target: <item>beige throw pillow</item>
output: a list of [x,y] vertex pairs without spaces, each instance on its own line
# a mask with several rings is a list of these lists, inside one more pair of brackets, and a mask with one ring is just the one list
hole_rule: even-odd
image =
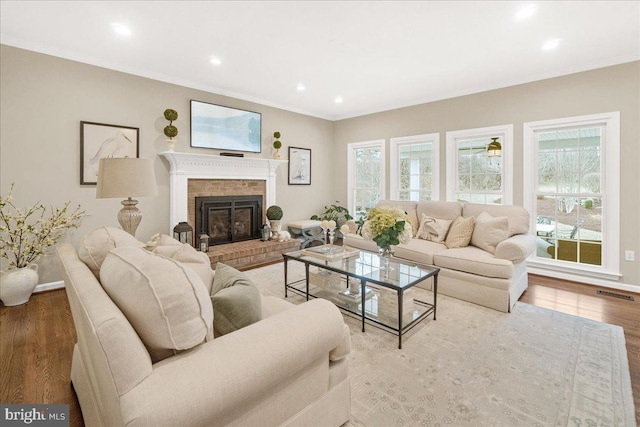
[[454,220],[446,237],[445,244],[449,249],[469,246],[474,229],[475,220],[472,216],[467,218],[460,216]]
[[101,266],[109,252],[114,248],[131,246],[140,248],[145,246],[133,236],[124,230],[110,227],[99,227],[84,236],[79,248],[78,253],[79,258],[86,264],[97,278],[99,278]]
[[173,259],[182,263],[193,269],[200,277],[207,288],[207,292],[210,294],[214,275],[214,271],[211,268],[211,262],[209,258],[205,253],[198,251],[190,245],[185,243],[184,244],[173,238],[167,235],[158,234],[153,236],[147,244],[146,249],[150,250],[154,253]]
[[416,235],[417,238],[435,242],[443,242],[452,223],[452,220],[441,219],[432,217],[422,214],[420,227]]
[[486,212],[482,212],[476,219],[476,223],[471,240],[471,244],[492,254],[495,254],[496,246],[501,242],[509,237],[509,225],[507,217],[494,217]]
[[103,287],[109,296],[125,315],[147,348],[154,363],[179,352],[192,348],[207,340],[213,339],[213,311],[207,290],[199,276],[191,269],[172,259],[154,254],[142,248],[125,247],[113,249],[105,258],[100,271],[100,279]]
[[260,293],[254,283],[243,273],[229,266],[219,262],[216,266],[215,278],[212,289],[211,300],[215,316],[213,324],[216,336],[221,336],[250,325],[260,320],[262,316],[262,306]]

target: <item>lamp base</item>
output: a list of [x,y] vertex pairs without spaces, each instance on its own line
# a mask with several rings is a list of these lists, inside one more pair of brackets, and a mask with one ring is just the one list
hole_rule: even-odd
[[135,233],[142,219],[142,212],[135,206],[138,204],[138,200],[131,199],[130,197],[127,199],[122,201],[121,203],[124,207],[118,212],[118,220],[123,230],[135,237]]

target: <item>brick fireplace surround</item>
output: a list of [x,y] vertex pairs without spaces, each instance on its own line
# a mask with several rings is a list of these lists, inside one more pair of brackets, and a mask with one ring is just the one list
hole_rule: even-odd
[[[178,222],[186,221],[193,227],[195,236],[195,197],[211,196],[263,195],[263,223],[266,207],[275,204],[276,169],[287,161],[258,158],[243,158],[170,152],[165,152],[161,155],[166,158],[170,166],[170,226],[171,230]],[[299,241],[294,239],[287,242],[270,241],[266,242],[255,240],[212,246],[208,253],[214,269],[217,262],[223,262],[238,269],[242,269],[282,259],[281,253],[299,248]]]

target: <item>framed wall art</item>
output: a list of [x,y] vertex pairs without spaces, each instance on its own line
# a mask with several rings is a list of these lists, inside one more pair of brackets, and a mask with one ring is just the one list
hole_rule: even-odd
[[288,165],[289,169],[288,185],[311,185],[311,149],[295,147],[289,147],[289,161]]
[[191,100],[191,147],[258,153],[261,153],[261,117],[260,113]]
[[124,157],[137,158],[139,155],[139,128],[115,125],[81,121],[80,124],[80,155],[81,163],[80,171],[81,175],[80,180],[80,185],[95,185],[97,182],[99,159],[111,157],[120,158]]

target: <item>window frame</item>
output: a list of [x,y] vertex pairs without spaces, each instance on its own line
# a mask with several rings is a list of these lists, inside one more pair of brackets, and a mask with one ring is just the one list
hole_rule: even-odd
[[542,273],[546,270],[565,272],[579,276],[587,276],[612,280],[619,280],[621,276],[620,267],[620,172],[608,173],[606,171],[620,171],[620,112],[604,113],[523,123],[523,159],[529,159],[523,162],[523,205],[530,214],[530,231],[535,237],[536,221],[536,198],[538,183],[538,148],[536,132],[548,132],[566,129],[600,126],[604,127],[604,140],[600,147],[601,156],[604,160],[601,164],[601,187],[603,216],[602,223],[603,236],[602,241],[602,265],[600,266],[537,257],[535,253],[528,258],[527,263],[532,270],[539,269]]
[[458,175],[458,141],[464,139],[484,138],[497,136],[502,138],[502,152],[501,159],[502,173],[501,177],[502,189],[502,205],[509,205],[513,204],[513,183],[514,179],[513,172],[513,124],[486,127],[446,132],[446,162],[447,167],[446,176],[446,201],[457,201],[456,194]]
[[440,133],[432,133],[418,135],[390,138],[390,199],[399,200],[400,184],[400,178],[399,151],[402,146],[416,144],[431,144],[431,200],[440,200],[440,167]]
[[355,152],[357,149],[370,148],[380,148],[381,155],[380,162],[381,162],[380,169],[381,174],[380,187],[380,200],[385,199],[386,189],[386,139],[378,139],[376,140],[348,143],[347,148],[347,208],[352,216],[357,219],[355,213],[355,202],[354,195],[356,179]]

